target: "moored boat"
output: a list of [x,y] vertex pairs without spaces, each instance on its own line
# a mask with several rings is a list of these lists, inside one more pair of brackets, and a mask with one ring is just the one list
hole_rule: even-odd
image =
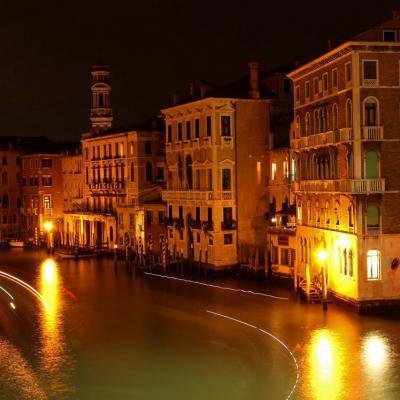
[[24,246],[24,242],[19,240],[10,240],[9,243],[10,247],[17,248],[23,248]]

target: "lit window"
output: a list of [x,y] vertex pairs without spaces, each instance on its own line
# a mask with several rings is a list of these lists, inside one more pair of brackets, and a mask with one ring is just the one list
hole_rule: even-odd
[[289,178],[289,165],[288,160],[284,160],[283,163],[283,168],[284,176],[285,178]]
[[272,180],[276,180],[277,176],[277,166],[276,162],[273,162],[271,165],[271,172]]
[[381,260],[380,251],[378,250],[368,250],[367,255],[367,279],[372,280],[376,280],[380,279],[380,274]]

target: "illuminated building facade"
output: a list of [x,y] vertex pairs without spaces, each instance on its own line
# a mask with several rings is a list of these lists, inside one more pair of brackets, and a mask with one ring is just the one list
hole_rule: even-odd
[[207,263],[211,268],[220,269],[243,264],[257,269],[260,265],[264,266],[266,214],[268,206],[266,153],[272,125],[277,125],[290,114],[288,110],[291,100],[291,83],[281,71],[260,72],[258,63],[250,63],[250,76],[223,87],[216,87],[207,83],[197,82],[190,85],[190,96],[180,102],[175,96],[175,104],[161,111],[165,117],[166,129],[167,189],[163,192],[163,198],[167,203],[169,253],[174,257],[182,257],[190,262]]
[[4,240],[8,238],[16,238],[19,236],[21,229],[21,210],[22,204],[21,181],[21,169],[22,171],[20,152],[11,149],[13,148],[11,144],[5,143],[4,145],[0,145],[0,240]]
[[63,207],[64,212],[76,211],[77,210],[82,210],[83,196],[83,184],[84,184],[82,172],[82,155],[79,149],[75,151],[67,152],[62,155],[62,169],[64,202]]
[[314,257],[317,248],[325,247],[329,256],[326,262],[328,288],[330,292],[339,297],[362,306],[372,302],[400,300],[400,276],[398,271],[400,251],[400,220],[397,209],[400,202],[400,178],[398,172],[398,156],[400,149],[399,123],[400,77],[399,71],[400,59],[400,20],[397,13],[392,20],[363,33],[293,71],[289,75],[293,81],[294,91],[294,133],[290,141],[297,172],[297,180],[293,185],[296,192],[297,222],[297,274],[300,279],[320,280],[321,265]]
[[24,235],[26,239],[37,241],[43,239],[43,225],[46,220],[52,222],[56,240],[59,240],[59,235],[62,231],[63,209],[63,188],[62,167],[61,154],[43,154],[37,153],[22,156],[22,188],[23,204],[22,211],[23,215]]

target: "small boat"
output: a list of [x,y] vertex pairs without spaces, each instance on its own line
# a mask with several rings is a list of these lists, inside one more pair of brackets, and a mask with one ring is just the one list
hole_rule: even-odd
[[95,257],[97,255],[93,252],[87,252],[79,251],[77,255],[72,252],[68,252],[59,250],[61,251],[55,251],[55,255],[60,257],[61,258],[66,259],[85,258],[91,257]]
[[10,240],[9,243],[10,247],[15,248],[23,248],[24,246],[24,242],[19,240]]

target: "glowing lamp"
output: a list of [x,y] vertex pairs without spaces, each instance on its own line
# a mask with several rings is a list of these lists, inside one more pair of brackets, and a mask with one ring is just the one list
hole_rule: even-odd
[[52,222],[48,221],[46,221],[43,226],[44,226],[44,228],[47,232],[51,232],[53,227],[53,226]]
[[320,249],[317,254],[317,257],[320,262],[324,262],[327,258],[327,253],[324,249]]
[[272,217],[271,219],[271,223],[276,223],[276,221],[277,221],[275,217]]

